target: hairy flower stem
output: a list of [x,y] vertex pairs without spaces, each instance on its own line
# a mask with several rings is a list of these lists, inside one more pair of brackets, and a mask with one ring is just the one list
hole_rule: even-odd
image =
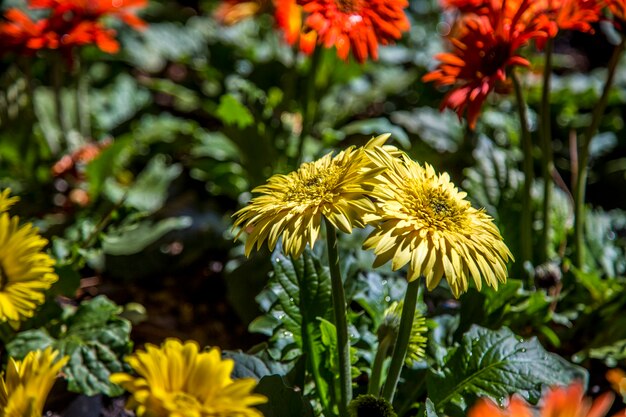
[[420,279],[409,282],[405,294],[404,302],[402,310],[398,334],[394,347],[391,361],[387,377],[383,389],[383,397],[391,403],[392,403],[400,376],[401,370],[404,363],[412,329],[415,313],[420,285]]
[[575,211],[574,238],[575,264],[578,268],[582,268],[585,256],[584,249],[585,195],[587,181],[589,156],[591,139],[598,129],[600,122],[607,105],[609,95],[613,82],[617,66],[623,52],[626,47],[626,37],[623,37],[620,43],[614,50],[608,65],[608,70],[607,77],[602,94],[592,113],[591,123],[585,131],[578,145],[578,170],[574,187]]
[[327,241],[328,259],[331,278],[332,296],[336,330],[337,334],[337,344],[339,363],[340,397],[338,406],[340,417],[348,417],[348,412],[347,407],[352,398],[352,386],[350,352],[350,344],[348,336],[347,322],[346,303],[342,279],[340,274],[336,230],[330,221],[325,218],[325,222]]
[[367,393],[372,395],[379,396],[380,394],[382,370],[385,360],[388,356],[389,350],[392,345],[393,339],[392,334],[388,334],[380,341],[373,364]]
[[516,95],[518,114],[520,121],[523,158],[523,168],[524,178],[521,219],[521,245],[522,263],[532,260],[532,224],[531,191],[533,176],[532,143],[527,121],[526,104],[523,96],[521,84],[516,71],[511,74]]
[[543,82],[541,106],[541,135],[542,157],[542,173],[544,182],[543,203],[543,229],[540,244],[540,256],[539,261],[543,262],[548,261],[550,240],[550,234],[552,226],[551,211],[550,211],[553,189],[553,183],[552,176],[554,169],[554,160],[552,146],[551,128],[550,97],[552,65],[553,38],[548,38],[545,48],[545,61],[543,77]]

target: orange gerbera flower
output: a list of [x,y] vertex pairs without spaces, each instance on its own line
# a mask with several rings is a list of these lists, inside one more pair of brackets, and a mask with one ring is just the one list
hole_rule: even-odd
[[386,45],[400,38],[403,32],[409,30],[409,23],[404,11],[408,4],[408,0],[276,0],[276,19],[279,27],[285,31],[287,43],[293,44],[299,40],[301,50],[306,53],[311,53],[318,44],[327,48],[336,47],[339,58],[346,59],[351,51],[356,60],[362,63],[369,57],[378,59],[378,44]]
[[58,35],[48,30],[48,21],[45,19],[34,22],[30,17],[20,10],[16,9],[8,9],[4,16],[7,21],[0,23],[0,54],[10,51],[13,51],[22,54],[30,54],[39,49],[46,48],[56,48],[58,45]]
[[29,0],[29,7],[36,9],[51,9],[54,16],[67,21],[68,15],[72,17],[72,22],[90,20],[95,21],[106,16],[113,16],[119,19],[135,29],[141,29],[147,26],[146,22],[136,16],[136,10],[147,7],[147,0]]
[[[604,417],[611,407],[614,396],[610,393],[603,394],[594,401],[584,395],[584,389],[581,382],[576,382],[567,387],[554,387],[544,395],[538,416],[543,417]],[[504,408],[499,407],[489,399],[482,398],[469,410],[468,417],[534,417],[533,409],[521,398],[514,396],[510,400],[508,406]],[[614,417],[626,417],[625,411],[618,412]]]
[[521,19],[529,10],[530,0],[522,0],[513,8],[507,6],[503,9],[492,2],[484,15],[469,15],[464,17],[450,39],[454,52],[437,54],[436,58],[441,62],[438,68],[422,77],[424,82],[433,82],[438,86],[455,85],[442,102],[442,108],[448,107],[456,111],[460,119],[466,114],[470,128],[474,128],[483,103],[491,92],[503,85],[506,80],[506,70],[516,66],[530,66],[529,62],[518,54],[519,49],[530,40],[545,36],[535,22],[527,23]]
[[616,25],[622,29],[624,24],[626,21],[626,0],[603,0],[604,5],[606,5],[616,21]]
[[[596,0],[538,0],[533,3],[532,9],[532,13],[527,16],[527,20],[534,20],[536,25],[542,28],[546,33],[547,37],[554,38],[560,30],[569,30],[582,32],[593,33],[592,23],[599,21],[601,10],[600,3]],[[547,38],[537,38],[536,42],[538,49],[543,49],[545,42]]]
[[445,10],[457,10],[462,13],[475,13],[482,14],[487,9],[487,5],[489,2],[489,0],[440,0],[441,7]]
[[232,25],[238,22],[258,14],[269,9],[272,4],[271,0],[226,0],[221,2],[214,12],[214,17],[223,24],[228,25]]

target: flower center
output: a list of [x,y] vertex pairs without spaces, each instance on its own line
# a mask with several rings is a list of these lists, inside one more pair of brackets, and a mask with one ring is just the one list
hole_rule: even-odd
[[200,404],[196,398],[184,392],[179,391],[173,394],[173,402],[175,403],[179,410],[196,410],[202,406]]
[[321,203],[332,199],[334,195],[334,191],[341,177],[341,168],[333,164],[321,170],[314,170],[304,173],[297,173],[298,177],[292,184],[284,195],[283,201],[287,203],[308,204],[312,205]]
[[423,223],[424,226],[434,230],[445,231],[458,231],[462,228],[463,218],[463,207],[449,194],[447,190],[437,187],[430,186],[425,186],[421,184],[413,184],[413,186],[407,185],[407,199],[405,207],[408,209],[408,213]]
[[441,226],[440,223],[443,222],[447,224],[453,223],[458,213],[458,206],[451,200],[449,195],[444,191],[440,189],[431,189],[426,191],[424,205],[424,217],[429,220],[428,223]]
[[341,11],[345,13],[352,13],[356,11],[357,9],[358,4],[358,0],[337,0],[336,2],[337,8]]
[[492,75],[502,68],[509,57],[509,44],[502,42],[498,42],[486,51],[480,51],[479,54],[481,58],[480,63],[481,70],[480,72],[485,75]]

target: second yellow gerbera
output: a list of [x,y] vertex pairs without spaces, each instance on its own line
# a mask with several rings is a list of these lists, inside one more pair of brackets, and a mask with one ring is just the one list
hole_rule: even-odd
[[167,339],[160,348],[154,345],[148,344],[145,351],[137,351],[126,360],[137,373],[138,377],[123,373],[113,374],[110,379],[121,386],[132,394],[129,406],[137,411],[138,417],[263,417],[262,413],[252,406],[267,402],[266,397],[251,392],[257,384],[253,378],[231,379],[234,363],[232,359],[222,360],[219,348],[213,348],[207,352],[200,352],[198,344],[192,341],[183,343],[176,339]]
[[[244,248],[247,257],[255,245],[259,249],[266,240],[272,250],[282,234],[284,252],[294,257],[300,256],[308,243],[312,248],[318,237],[323,217],[327,219],[338,229],[346,233],[351,233],[353,227],[364,227],[363,216],[376,210],[368,196],[377,182],[375,178],[382,168],[373,168],[370,160],[362,148],[351,147],[333,156],[329,153],[317,161],[302,164],[298,170],[285,175],[274,175],[265,184],[254,189],[253,192],[263,194],[252,199],[249,205],[235,213],[236,220],[234,226],[250,231]],[[370,140],[365,147],[371,149],[383,145],[389,136],[387,133]]]
[[373,194],[378,200],[379,210],[376,216],[377,226],[364,243],[365,248],[374,250],[376,254],[375,267],[391,261],[394,271],[408,264],[408,280],[412,281],[421,276],[425,277],[428,289],[433,290],[445,276],[455,297],[468,290],[470,276],[480,291],[482,285],[481,276],[489,286],[497,288],[499,282],[506,282],[506,262],[512,257],[491,217],[481,210],[474,209],[465,198],[466,194],[458,190],[451,181],[447,173],[437,175],[430,165],[421,166],[404,154],[396,157],[378,148],[369,154],[377,164],[387,168],[380,176],[383,184],[377,188]]

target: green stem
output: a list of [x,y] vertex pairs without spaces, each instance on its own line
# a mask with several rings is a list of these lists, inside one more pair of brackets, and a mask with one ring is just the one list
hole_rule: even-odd
[[306,88],[304,96],[302,119],[302,128],[298,144],[297,158],[298,164],[302,164],[303,160],[304,145],[307,137],[312,133],[317,111],[317,97],[316,93],[317,79],[322,58],[323,48],[316,48],[310,60],[310,66],[308,70],[306,82]]
[[[317,389],[318,397],[325,415],[332,416],[332,413],[328,396],[323,395],[319,395],[322,391],[322,387],[330,384],[322,378],[320,371],[322,365],[321,365],[319,356],[315,354],[316,348],[312,335],[310,333],[310,327],[307,323],[302,331],[303,346],[307,354],[307,364],[315,382]],[[306,289],[304,285],[301,289],[302,290]]]
[[550,240],[550,234],[552,226],[551,209],[550,211],[553,189],[553,181],[554,161],[552,145],[551,130],[550,99],[552,64],[553,38],[549,38],[546,43],[545,56],[545,63],[543,77],[543,83],[541,107],[541,130],[542,156],[542,173],[544,182],[543,205],[543,229],[541,237],[540,250],[540,262],[548,261]]
[[381,379],[382,371],[385,360],[387,358],[393,339],[389,334],[380,341],[378,347],[375,358],[373,364],[370,378],[368,388],[368,394],[378,396],[380,395]]
[[89,117],[90,117],[89,110],[88,81],[87,75],[82,73],[82,63],[79,52],[74,57],[76,80],[76,117],[77,123],[81,136],[85,139],[91,137],[91,129]]
[[400,377],[402,367],[404,363],[407,351],[416,310],[417,301],[420,285],[420,280],[418,279],[408,283],[405,295],[401,316],[398,334],[393,351],[390,365],[386,381],[383,388],[383,397],[391,403],[394,397],[396,388]]
[[64,115],[64,109],[62,96],[63,72],[65,67],[62,55],[61,57],[60,55],[54,57],[52,78],[54,102],[57,121],[60,132],[60,138],[59,142],[63,142],[68,143],[68,130]]
[[338,405],[340,417],[348,417],[347,405],[352,400],[352,386],[350,352],[350,345],[348,336],[347,321],[346,303],[342,280],[339,267],[337,240],[336,230],[330,221],[325,218],[327,241],[328,259],[331,278],[333,306],[337,336],[337,343],[339,363],[340,396]]
[[517,73],[513,72],[511,74],[516,95],[518,114],[520,121],[523,158],[523,165],[524,179],[522,205],[521,222],[521,245],[522,263],[532,260],[532,224],[531,189],[533,177],[532,142],[527,122],[526,105],[523,95],[521,85]]
[[613,82],[616,71],[617,65],[625,48],[626,37],[623,37],[620,43],[614,50],[608,65],[608,70],[606,82],[601,96],[593,111],[591,123],[585,131],[578,146],[578,170],[574,187],[575,209],[574,241],[575,257],[575,264],[578,268],[582,268],[584,261],[584,243],[585,195],[588,173],[589,151],[589,145],[599,126],[603,114],[606,109],[609,95]]

